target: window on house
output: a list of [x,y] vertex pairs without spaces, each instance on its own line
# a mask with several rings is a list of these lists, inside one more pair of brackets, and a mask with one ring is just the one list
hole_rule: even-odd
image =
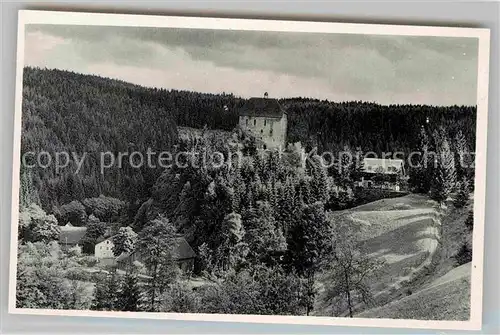
[[271,137],[273,134],[273,130],[271,127],[269,134]]
[[254,122],[254,127],[256,124],[256,120],[255,118],[253,124]]
[[267,120],[265,118],[264,122],[264,126],[268,125],[267,124]]
[[263,129],[260,130],[261,134],[263,133]]
[[250,119],[246,118],[246,124],[248,127],[249,120]]
[[370,171],[372,170],[372,167],[371,166],[367,166],[367,170]]

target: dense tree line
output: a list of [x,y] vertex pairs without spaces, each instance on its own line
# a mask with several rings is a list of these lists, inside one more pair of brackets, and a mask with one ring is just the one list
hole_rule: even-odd
[[[159,90],[148,89],[118,81],[92,76],[81,75],[66,71],[31,68],[25,68],[23,81],[22,128],[21,155],[30,152],[36,153],[27,157],[27,164],[36,165],[36,154],[44,151],[49,152],[52,158],[52,165],[46,168],[36,166],[30,170],[29,176],[37,192],[37,197],[42,208],[51,211],[53,206],[58,206],[77,200],[94,197],[104,194],[120,198],[133,204],[139,199],[147,198],[149,189],[161,171],[144,167],[139,169],[131,168],[128,160],[124,160],[122,169],[110,168],[101,175],[100,164],[100,153],[108,151],[116,155],[120,152],[138,151],[144,154],[148,147],[155,151],[169,150],[177,141],[177,130],[173,114],[168,104],[164,104]],[[68,152],[72,158],[73,151],[80,159],[87,153],[79,173],[74,173],[77,167],[73,159],[68,166],[60,171],[55,171],[54,162],[56,152]],[[47,156],[43,156],[41,161],[44,166],[49,163]]]
[[413,149],[413,153],[419,154],[408,160],[409,166],[409,184],[412,191],[420,193],[429,194],[431,198],[442,203],[446,200],[453,194],[455,194],[454,206],[458,208],[463,207],[469,198],[469,194],[473,189],[475,170],[474,162],[475,160],[475,154],[466,140],[461,129],[458,131],[454,139],[450,137],[446,127],[440,127],[431,133],[429,128],[422,127],[419,136],[418,144]]
[[[98,169],[99,152],[128,152],[137,151],[145,153],[148,147],[155,151],[170,150],[177,140],[176,125],[204,128],[231,130],[238,124],[238,109],[245,100],[229,94],[212,94],[142,87],[114,80],[64,71],[33,68],[24,68],[22,153],[48,151],[52,154],[59,151],[76,152],[80,156],[87,151],[82,170],[77,174],[70,173],[76,169],[74,162],[58,174],[53,168],[37,168],[29,174],[38,193],[33,195],[43,208],[50,211],[53,206],[104,194],[121,198],[134,205],[149,197],[151,187],[161,173],[160,169],[143,168],[139,169],[131,168],[125,159],[122,169],[108,169],[103,176]],[[329,151],[335,154],[347,148],[353,150],[358,148],[364,152],[402,152],[407,154],[420,145],[418,141],[422,125],[426,126],[431,134],[434,130],[444,127],[450,139],[460,138],[471,147],[475,140],[476,107],[464,106],[438,107],[422,105],[381,105],[356,101],[340,103],[306,98],[280,99],[288,115],[288,143],[301,142],[307,150],[317,146],[318,152]]]
[[475,143],[476,106],[460,106],[440,107],[424,105],[379,105],[374,103],[360,102],[332,102],[298,98],[282,100],[282,105],[286,108],[289,120],[288,135],[288,140],[292,142],[300,141],[306,146],[318,146],[320,152],[325,150],[335,152],[342,150],[346,146],[353,148],[359,148],[364,152],[374,152],[379,156],[384,152],[403,152],[406,156],[415,147],[422,126],[428,127],[431,133],[436,129],[444,127],[452,139],[461,129],[467,143]]

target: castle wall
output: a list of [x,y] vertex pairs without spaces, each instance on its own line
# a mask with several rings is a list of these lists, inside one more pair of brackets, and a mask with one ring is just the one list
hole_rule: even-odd
[[239,121],[239,125],[244,129],[246,129],[253,133],[255,137],[263,141],[267,149],[279,148],[281,146],[284,150],[286,141],[286,135],[287,119],[285,113],[282,118],[260,117],[244,116],[240,116]]

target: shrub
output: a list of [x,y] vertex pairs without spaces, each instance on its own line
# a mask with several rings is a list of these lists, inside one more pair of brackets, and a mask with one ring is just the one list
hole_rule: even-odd
[[82,281],[86,282],[91,281],[92,277],[92,274],[80,268],[71,268],[66,271],[66,275],[65,277],[70,280],[78,281]]
[[458,252],[454,257],[456,261],[457,265],[462,265],[472,261],[472,251],[469,246],[465,243],[464,243]]
[[46,242],[58,239],[59,233],[58,223],[54,215],[47,215],[37,204],[31,204],[30,206],[25,208],[20,212],[19,219],[19,239],[23,239],[24,241],[35,242],[41,241]]
[[162,309],[165,311],[178,313],[197,312],[199,309],[200,300],[196,293],[183,282],[179,282],[170,287],[164,295],[164,299]]
[[78,259],[78,263],[86,267],[92,267],[96,266],[99,260],[96,257],[92,256],[85,256]]
[[68,251],[68,255],[71,257],[76,257],[80,256],[82,252],[82,248],[80,246],[76,245],[75,246],[69,249]]

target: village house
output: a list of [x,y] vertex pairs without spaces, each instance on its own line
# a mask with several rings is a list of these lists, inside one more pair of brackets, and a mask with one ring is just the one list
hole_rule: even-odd
[[[184,273],[189,273],[193,271],[196,254],[184,237],[180,236],[175,238],[175,246],[172,253],[172,257],[179,267]],[[137,250],[130,253],[124,253],[117,257],[116,260],[119,269],[125,270],[135,262],[143,263],[146,256],[142,254]]]
[[113,240],[113,236],[106,238],[102,238],[98,240],[94,247],[94,255],[99,261],[100,265],[107,265],[114,266],[117,264],[116,257],[113,252],[113,247],[114,245]]
[[263,149],[270,149],[285,148],[286,143],[287,121],[287,115],[279,103],[277,99],[268,98],[267,91],[263,98],[253,98],[247,99],[239,111],[239,126],[243,129],[248,131],[257,138],[258,148]]
[[361,180],[358,181],[358,186],[366,188],[375,188],[388,189],[396,191],[400,191],[400,180],[405,178],[406,175],[403,160],[398,159],[363,158],[363,165],[361,175]]
[[95,257],[99,259],[114,258],[113,249],[114,243],[113,245],[112,237],[103,240],[96,244],[94,248],[94,253]]
[[61,249],[66,251],[76,246],[81,246],[81,241],[85,235],[88,227],[78,227],[72,226],[69,222],[64,226],[60,226],[59,239],[59,244],[61,247]]

